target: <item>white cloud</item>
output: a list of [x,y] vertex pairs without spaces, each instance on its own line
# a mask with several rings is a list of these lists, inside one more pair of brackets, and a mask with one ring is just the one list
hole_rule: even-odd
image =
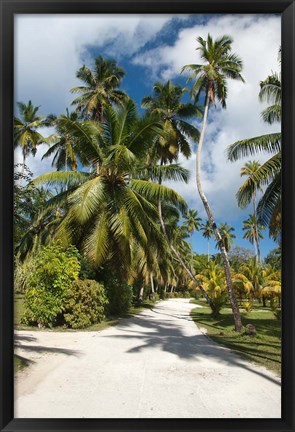
[[[240,177],[240,168],[248,158],[235,163],[226,162],[225,150],[228,145],[240,139],[256,136],[279,130],[279,125],[270,126],[263,123],[260,117],[260,113],[264,106],[258,102],[259,82],[270,74],[271,70],[278,70],[277,54],[281,43],[280,38],[280,18],[275,16],[257,16],[245,15],[239,16],[228,15],[219,17],[215,17],[207,23],[182,30],[173,46],[163,46],[135,57],[134,62],[151,68],[154,79],[175,79],[184,65],[194,63],[200,63],[199,53],[195,49],[197,45],[196,36],[207,37],[208,32],[215,38],[226,33],[233,37],[233,51],[239,55],[243,61],[243,77],[247,83],[228,81],[227,110],[211,109],[210,119],[206,133],[202,158],[202,178],[203,188],[211,204],[217,218],[232,220],[238,219],[242,212],[236,206],[235,194],[242,181]],[[180,159],[186,167],[192,170],[192,177],[188,185],[176,183],[172,186],[182,194],[194,208],[198,209],[201,215],[205,216],[200,200],[196,191],[194,158],[188,161]],[[265,154],[255,158],[262,162],[266,160]]]
[[[229,81],[227,109],[222,111],[212,109],[205,140],[202,158],[203,167],[202,171],[203,187],[217,216],[229,221],[237,218],[242,213],[237,208],[234,195],[241,182],[239,171],[245,161],[231,164],[225,160],[225,148],[236,140],[278,130],[278,126],[272,128],[261,121],[260,114],[263,107],[258,101],[259,84],[271,71],[278,69],[277,55],[280,44],[280,17],[264,15],[235,15],[213,16],[207,23],[180,30],[176,41],[173,45],[165,46],[138,54],[148,41],[154,39],[159,31],[169,22],[172,16],[108,15],[101,16],[87,15],[76,16],[64,15],[18,15],[16,18],[15,49],[15,90],[16,100],[31,101],[36,105],[42,105],[41,113],[55,112],[57,114],[64,112],[74,97],[68,90],[78,84],[74,74],[81,65],[81,57],[85,56],[85,48],[90,45],[100,48],[108,44],[108,53],[118,59],[132,56],[135,64],[145,66],[151,83],[157,79],[176,79],[182,67],[186,64],[199,62],[196,37],[201,36],[205,38],[210,31],[214,38],[226,33],[234,37],[233,50],[242,58],[244,66],[243,73],[246,83],[234,82]],[[203,208],[197,195],[194,177],[194,157],[188,161],[180,159],[193,173],[188,185],[177,183],[172,185],[204,216]],[[28,160],[35,175],[50,169],[50,161],[39,161],[44,149],[40,148],[36,157]]]
[[172,18],[168,15],[149,16],[133,15],[115,15],[16,15],[15,20],[15,99],[26,101],[31,99],[35,105],[42,105],[43,110],[59,113],[64,112],[66,107],[70,106],[73,96],[68,90],[79,83],[74,75],[81,65],[81,56],[85,54],[85,47],[91,45],[98,48],[110,43],[109,55],[119,56],[132,55],[150,39]]

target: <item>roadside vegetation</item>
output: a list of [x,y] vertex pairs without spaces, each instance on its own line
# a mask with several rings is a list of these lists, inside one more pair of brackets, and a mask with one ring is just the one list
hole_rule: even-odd
[[274,371],[279,377],[281,373],[281,322],[275,318],[271,310],[264,310],[262,305],[257,305],[257,309],[250,312],[252,313],[246,313],[241,310],[243,322],[246,327],[249,323],[255,326],[256,331],[256,335],[251,336],[245,331],[237,335],[232,324],[231,314],[229,309],[223,309],[217,318],[213,316],[208,308],[197,308],[192,310],[191,315],[197,326],[206,330],[207,336],[217,343],[225,346],[229,348],[234,352],[242,357]]
[[[136,104],[120,87],[125,72],[114,60],[97,57],[92,68],[82,65],[76,73],[81,85],[70,90],[75,94],[72,112],[68,108],[65,113],[41,115],[31,101],[18,103],[18,115],[14,118],[15,146],[22,148],[23,162],[15,166],[14,234],[15,254],[15,324],[17,328],[84,329],[99,330],[116,323],[119,317],[129,316],[161,299],[180,297],[202,298],[206,305],[205,309],[193,311],[194,319],[208,329],[209,336],[275,368],[279,363],[279,341],[281,310],[281,134],[277,133],[246,139],[229,145],[227,157],[231,161],[261,153],[272,154],[262,166],[256,159],[247,161],[240,172],[244,182],[237,191],[237,204],[243,208],[251,208],[249,216],[240,223],[244,236],[253,250],[235,245],[235,229],[224,220],[216,224],[211,206],[203,190],[201,174],[201,151],[206,139],[206,126],[214,105],[226,108],[227,81],[234,79],[243,85],[242,60],[232,50],[232,39],[227,35],[214,40],[209,34],[207,39],[197,38],[197,47],[203,60],[203,64],[185,65],[182,72],[187,73],[190,87],[184,88],[169,81],[155,83],[151,91],[142,101],[143,114]],[[195,156],[191,148],[197,144],[196,165],[196,199],[200,199],[207,216],[203,221],[195,209],[189,208],[183,197],[167,185],[167,181],[187,182],[191,173],[179,163],[180,156],[187,159]],[[259,99],[268,104],[262,113],[263,120],[270,124],[280,121],[281,84],[279,74],[273,73],[260,82]],[[26,165],[27,157],[35,154],[41,144],[48,144],[48,149],[43,158],[51,158],[53,170],[36,178]],[[269,234],[278,244],[263,261],[260,251],[260,241]],[[200,254],[192,248],[192,234],[205,237],[208,242],[208,254]],[[250,322],[255,326],[256,337],[244,337],[245,328]],[[53,127],[55,132],[47,138],[41,135],[40,128]],[[262,308],[268,312],[257,311],[257,303]],[[192,99],[187,102],[188,91]]]

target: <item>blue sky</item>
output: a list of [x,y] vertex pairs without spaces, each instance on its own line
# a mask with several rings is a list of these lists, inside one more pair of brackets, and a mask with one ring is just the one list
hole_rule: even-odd
[[[199,62],[198,53],[195,49],[197,36],[206,37],[209,32],[214,37],[227,34],[233,37],[233,49],[243,60],[243,73],[246,83],[229,82],[227,109],[222,111],[219,107],[211,109],[202,158],[202,174],[203,188],[213,209],[217,222],[227,222],[236,228],[236,245],[253,248],[248,242],[243,240],[242,222],[253,209],[242,210],[237,207],[235,194],[241,183],[240,168],[250,158],[234,163],[226,161],[225,148],[236,140],[280,130],[280,125],[269,126],[262,122],[260,115],[263,105],[258,101],[259,83],[270,73],[279,69],[277,55],[280,45],[280,16],[274,15],[111,15],[16,15],[15,20],[15,101],[27,102],[30,98],[34,105],[41,105],[40,112],[44,114],[52,113],[61,114],[70,106],[73,96],[68,90],[79,83],[74,74],[84,63],[90,66],[95,56],[100,55],[113,58],[125,69],[126,74],[121,86],[140,105],[142,97],[152,93],[153,82],[171,80],[184,86],[186,82],[186,76],[180,75],[181,68],[186,64]],[[195,179],[194,156],[188,160],[180,158],[180,162],[191,171],[191,178],[188,184],[170,183],[205,220],[205,212],[197,193]],[[29,158],[28,163],[35,176],[51,170],[50,160],[39,162],[46,148],[41,145],[35,158]],[[200,253],[207,253],[207,242],[199,232],[193,236],[193,248]],[[265,238],[261,243],[262,256],[276,246],[265,231]],[[255,158],[263,162],[268,155],[262,155]],[[215,252],[213,240],[210,251]],[[43,131],[48,134],[53,131]]]

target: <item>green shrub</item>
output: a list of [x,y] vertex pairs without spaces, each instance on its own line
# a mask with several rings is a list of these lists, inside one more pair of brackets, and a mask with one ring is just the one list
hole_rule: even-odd
[[246,313],[249,314],[251,312],[253,305],[253,303],[249,301],[247,301],[243,303],[243,307],[244,307]]
[[132,286],[128,285],[129,284],[119,282],[117,279],[106,281],[105,286],[106,292],[109,303],[107,309],[109,315],[121,315],[127,313],[131,307],[133,302],[133,291]]
[[277,320],[281,320],[281,310],[280,305],[279,298],[273,297],[270,299],[270,303],[271,309],[274,315]]
[[93,265],[86,257],[82,256],[80,261],[81,267],[79,275],[79,279],[84,280],[95,280],[96,276],[96,270]]
[[103,285],[93,280],[76,280],[72,285],[68,292],[68,298],[65,303],[65,307],[66,313],[64,313],[64,318],[67,325],[75,329],[88,327],[93,324],[103,321],[105,307],[108,302]]
[[74,281],[78,279],[80,269],[79,254],[77,249],[72,246],[65,250],[59,245],[55,245],[42,248],[35,258],[35,268],[28,281],[29,287],[25,295],[25,312],[22,321],[27,324],[37,324],[40,326],[46,326],[50,327],[56,324],[61,317],[65,307],[65,302],[68,297],[68,291]]
[[16,293],[25,293],[27,290],[29,286],[29,279],[31,275],[35,268],[35,264],[33,259],[32,258],[28,258],[23,262],[22,263],[18,256],[15,257],[14,270],[14,289]]
[[160,296],[159,293],[155,292],[152,297],[152,299],[155,303],[156,302],[160,300]]

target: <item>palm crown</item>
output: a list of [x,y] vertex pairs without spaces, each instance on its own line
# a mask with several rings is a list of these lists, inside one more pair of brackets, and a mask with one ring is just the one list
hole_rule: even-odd
[[190,103],[182,103],[181,99],[183,95],[187,90],[182,88],[178,85],[174,85],[168,80],[165,84],[158,82],[154,84],[154,95],[144,97],[142,101],[142,107],[147,109],[147,111],[157,116],[162,124],[164,132],[158,139],[155,144],[155,157],[166,163],[177,159],[180,152],[187,158],[191,156],[191,149],[187,138],[197,139],[199,135],[198,130],[185,120],[195,115],[199,115],[199,111],[197,107]]
[[104,107],[113,103],[121,103],[126,96],[124,92],[118,88],[122,79],[125,74],[124,70],[118,66],[115,60],[109,60],[105,59],[101,56],[95,59],[94,69],[93,70],[84,65],[78,71],[76,75],[79,79],[85,83],[85,86],[78,86],[71,89],[71,92],[81,94],[71,103],[77,106],[77,110],[83,114],[86,117],[101,121],[103,117]]
[[188,69],[192,72],[190,76],[189,80],[195,79],[191,92],[192,96],[194,96],[195,100],[199,100],[202,91],[205,91],[206,95],[209,99],[209,104],[215,104],[216,98],[224,108],[226,108],[227,88],[226,78],[238,79],[244,82],[241,72],[242,68],[242,61],[237,55],[231,52],[232,44],[233,40],[230,36],[224,35],[214,40],[209,33],[206,41],[201,37],[197,38],[199,45],[196,49],[200,52],[201,59],[204,61],[204,64],[190,64],[183,67],[182,71]]
[[[70,189],[61,197],[57,196],[49,202],[47,206],[55,206],[59,199],[65,198],[68,209],[57,231],[57,236],[62,239],[64,244],[69,243],[77,244],[86,255],[98,266],[111,260],[115,260],[117,269],[126,275],[126,271],[130,266],[132,251],[136,244],[140,247],[147,256],[147,249],[153,247],[162,248],[164,240],[158,225],[157,203],[159,199],[178,207],[184,212],[186,205],[184,200],[174,191],[162,185],[138,178],[136,161],[143,157],[158,126],[157,119],[149,116],[140,119],[137,115],[133,101],[128,100],[119,108],[106,107],[104,124],[100,125],[92,122],[77,123],[68,118],[63,118],[63,127],[71,131],[82,148],[82,143],[90,161],[100,161],[99,171],[94,173],[60,172],[46,174],[35,180],[35,184],[46,183],[50,185],[68,183]],[[162,167],[162,174],[165,179],[165,167]]]
[[37,114],[40,107],[39,106],[35,107],[30,100],[27,104],[21,102],[17,103],[20,113],[20,117],[15,117],[14,122],[14,142],[15,146],[19,145],[22,149],[24,164],[26,158],[30,153],[35,155],[38,145],[47,141],[38,131],[38,129],[47,125],[46,119],[42,116]]
[[[266,185],[267,187],[257,206],[257,213],[259,221],[264,225],[268,225],[270,230],[270,235],[276,240],[280,239],[281,207],[281,133],[277,132],[238,141],[229,146],[227,152],[229,160],[235,161],[242,157],[263,152],[273,155],[249,177],[242,199],[245,206],[250,202],[257,188]],[[261,81],[259,97],[261,101],[269,103],[268,107],[262,111],[262,117],[264,121],[271,124],[281,120],[281,80],[279,74],[273,73],[265,79],[267,80]]]

